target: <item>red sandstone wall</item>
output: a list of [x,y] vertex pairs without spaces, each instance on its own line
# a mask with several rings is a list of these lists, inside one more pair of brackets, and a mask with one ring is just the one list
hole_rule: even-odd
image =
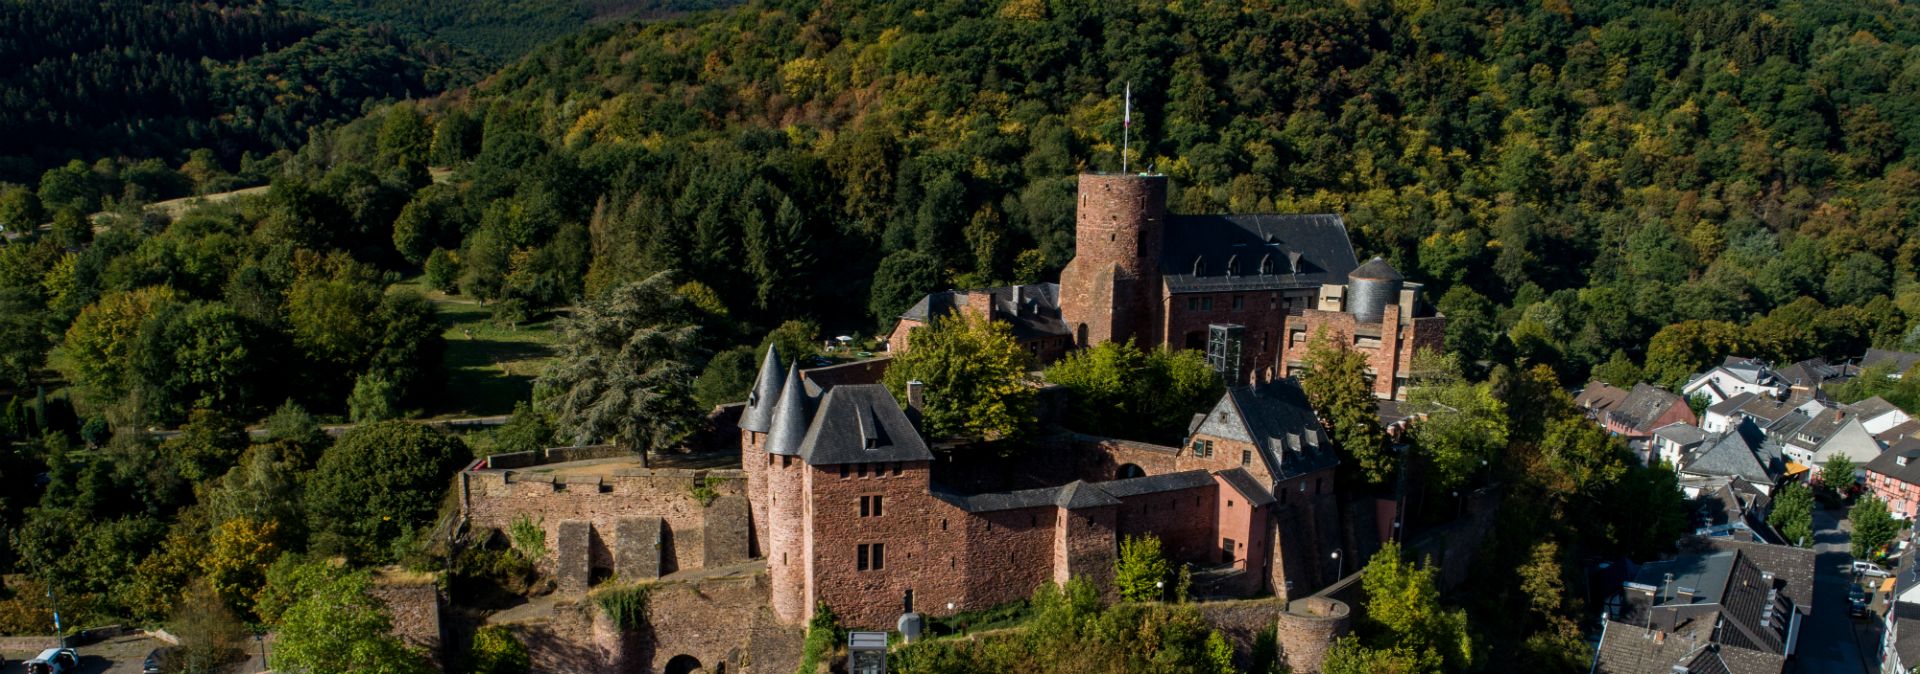
[[[1242,344],[1242,361],[1243,381],[1265,381],[1278,376],[1283,370],[1280,366],[1281,346],[1284,342],[1286,323],[1285,298],[1277,291],[1246,293],[1220,293],[1166,294],[1163,300],[1165,345],[1173,349],[1189,348],[1189,336],[1197,334],[1201,340],[1198,348],[1203,354],[1210,325],[1216,323],[1235,323],[1246,327]],[[1188,308],[1190,299],[1206,298],[1211,300],[1211,310]],[[1234,311],[1232,301],[1237,296],[1243,300],[1242,309]]]
[[444,633],[442,629],[439,592],[437,586],[430,583],[376,584],[368,590],[369,596],[385,605],[392,616],[392,632],[408,645],[425,651],[436,668],[442,668],[445,662],[443,653]]
[[746,493],[748,497],[753,538],[750,544],[750,555],[763,558],[766,554],[768,532],[767,527],[769,515],[765,510],[767,475],[770,456],[764,452],[765,434],[741,429],[740,436],[742,469],[746,476]]
[[[905,593],[912,589],[916,609],[925,611],[960,598],[957,578],[947,577],[946,559],[953,557],[952,546],[940,529],[937,500],[929,494],[928,467],[925,462],[901,463],[898,476],[891,470],[892,464],[876,464],[862,478],[857,468],[842,478],[838,466],[808,467],[806,473],[810,532],[808,606],[821,601],[833,607],[845,625],[865,627],[891,627],[904,610]],[[857,569],[857,544],[885,544],[884,568],[864,571]],[[882,496],[882,515],[860,517],[860,496]]]
[[949,572],[966,579],[962,599],[954,605],[957,611],[985,608],[1028,597],[1040,584],[1053,580],[1058,509],[1050,506],[969,515],[949,506],[950,528],[957,528],[961,538],[954,543],[960,556],[949,567]]
[[1086,326],[1086,344],[1134,337],[1139,344],[1160,343],[1157,316],[1159,288],[1158,273],[1167,181],[1164,177],[1083,174],[1079,178],[1079,203],[1076,210],[1076,255],[1061,275],[1061,300],[1065,322],[1070,326]]
[[802,624],[812,612],[806,591],[808,540],[811,530],[804,493],[806,465],[798,457],[778,456],[767,470],[766,510],[769,514],[767,556],[771,591],[770,602],[776,615],[788,624]]
[[899,319],[888,338],[888,348],[890,353],[896,355],[904,353],[909,349],[909,336],[913,329],[925,327],[926,323],[905,319]]
[[[1355,346],[1356,321],[1349,313],[1308,309],[1290,325],[1289,329],[1305,327],[1304,337],[1287,346],[1282,361],[1281,375],[1287,374],[1287,364],[1304,362],[1311,343],[1322,330],[1330,337],[1341,340],[1366,355],[1369,366],[1374,374],[1374,394],[1387,399],[1404,393],[1395,390],[1395,377],[1406,377],[1410,370],[1412,353],[1421,346],[1437,347],[1440,333],[1444,331],[1444,322],[1441,318],[1437,328],[1420,327],[1417,331],[1412,327],[1402,328],[1397,305],[1388,305],[1379,327],[1379,347]],[[1415,319],[1420,322],[1437,319]]]
[[594,568],[612,569],[611,546],[619,519],[652,515],[663,519],[670,535],[670,551],[663,551],[663,571],[700,568],[705,557],[701,533],[706,510],[692,494],[693,482],[700,473],[720,478],[715,488],[721,495],[742,496],[746,487],[744,472],[727,470],[701,471],[666,469],[636,469],[632,474],[554,482],[535,474],[502,471],[462,472],[468,517],[472,527],[505,530],[522,514],[543,525],[551,543],[561,522],[571,520],[589,522],[596,544],[591,546],[590,563]]
[[1216,540],[1218,485],[1210,484],[1198,488],[1128,497],[1116,508],[1116,529],[1121,536],[1153,534],[1161,540],[1164,554],[1171,560],[1219,563]]

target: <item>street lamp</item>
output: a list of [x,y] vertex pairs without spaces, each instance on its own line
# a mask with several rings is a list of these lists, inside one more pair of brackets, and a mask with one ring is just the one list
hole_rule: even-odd
[[271,670],[267,663],[267,655],[264,643],[264,634],[260,632],[256,632],[252,635],[260,651],[261,665],[262,669],[267,670]]
[[1337,567],[1336,576],[1336,582],[1343,577],[1343,564],[1339,550],[1334,550],[1331,555],[1332,559],[1336,562]]
[[1165,585],[1164,581],[1155,581],[1156,592],[1160,601],[1165,602],[1166,600],[1165,589]]

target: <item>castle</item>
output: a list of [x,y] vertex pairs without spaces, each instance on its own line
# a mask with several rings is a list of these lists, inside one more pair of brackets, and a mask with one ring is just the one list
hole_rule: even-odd
[[904,409],[882,385],[839,385],[810,394],[800,375],[769,351],[740,422],[743,467],[754,529],[769,569],[772,611],[786,622],[803,622],[814,605],[827,605],[847,625],[884,628],[905,612],[945,615],[1023,599],[1041,584],[1084,577],[1104,587],[1110,580],[1121,537],[1157,535],[1168,557],[1210,572],[1212,592],[1230,597],[1317,587],[1335,579],[1322,561],[1337,548],[1332,473],[1337,461],[1325,432],[1291,379],[1233,389],[1194,424],[1188,446],[1173,448],[1077,435],[1037,449],[1069,460],[1070,481],[1043,488],[972,493],[942,483],[935,456]]
[[1114,175],[1084,174],[1079,177],[1075,257],[1062,272],[1060,282],[929,294],[901,316],[888,341],[895,353],[905,350],[910,332],[949,312],[966,312],[1012,323],[1014,334],[1041,363],[1061,356],[1069,347],[1132,339],[1134,344],[1206,351],[1210,362],[1230,380],[1257,383],[1295,375],[1302,369],[1310,339],[1323,333],[1367,355],[1374,394],[1383,399],[1403,399],[1414,354],[1421,349],[1440,350],[1445,320],[1419,299],[1420,284],[1408,282],[1380,257],[1358,264],[1344,223],[1338,215],[1171,215],[1166,212],[1167,178],[1149,174]]

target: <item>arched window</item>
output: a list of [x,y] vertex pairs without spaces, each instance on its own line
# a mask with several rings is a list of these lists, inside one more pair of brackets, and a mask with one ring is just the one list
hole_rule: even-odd
[[1237,255],[1230,256],[1230,257],[1227,263],[1227,274],[1230,276],[1236,276],[1240,275],[1240,270],[1238,262]]
[[1195,276],[1203,276],[1205,273],[1204,257],[1196,257],[1193,266],[1193,270],[1192,274]]
[[1274,266],[1271,254],[1268,254],[1261,260],[1259,273],[1262,275],[1269,275],[1274,273]]

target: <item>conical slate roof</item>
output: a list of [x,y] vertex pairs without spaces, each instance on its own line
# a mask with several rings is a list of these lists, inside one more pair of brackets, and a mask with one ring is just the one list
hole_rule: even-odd
[[783,369],[776,347],[770,346],[758,374],[755,384],[749,394],[747,407],[743,412],[739,425],[742,429],[759,433],[766,433],[770,428],[774,411],[784,382]]
[[1349,275],[1349,279],[1363,279],[1393,281],[1405,280],[1403,276],[1381,257],[1377,256],[1352,271]]
[[765,447],[768,453],[782,455],[797,455],[808,428],[810,418],[808,400],[801,381],[792,364],[788,366],[784,387],[774,408]]

